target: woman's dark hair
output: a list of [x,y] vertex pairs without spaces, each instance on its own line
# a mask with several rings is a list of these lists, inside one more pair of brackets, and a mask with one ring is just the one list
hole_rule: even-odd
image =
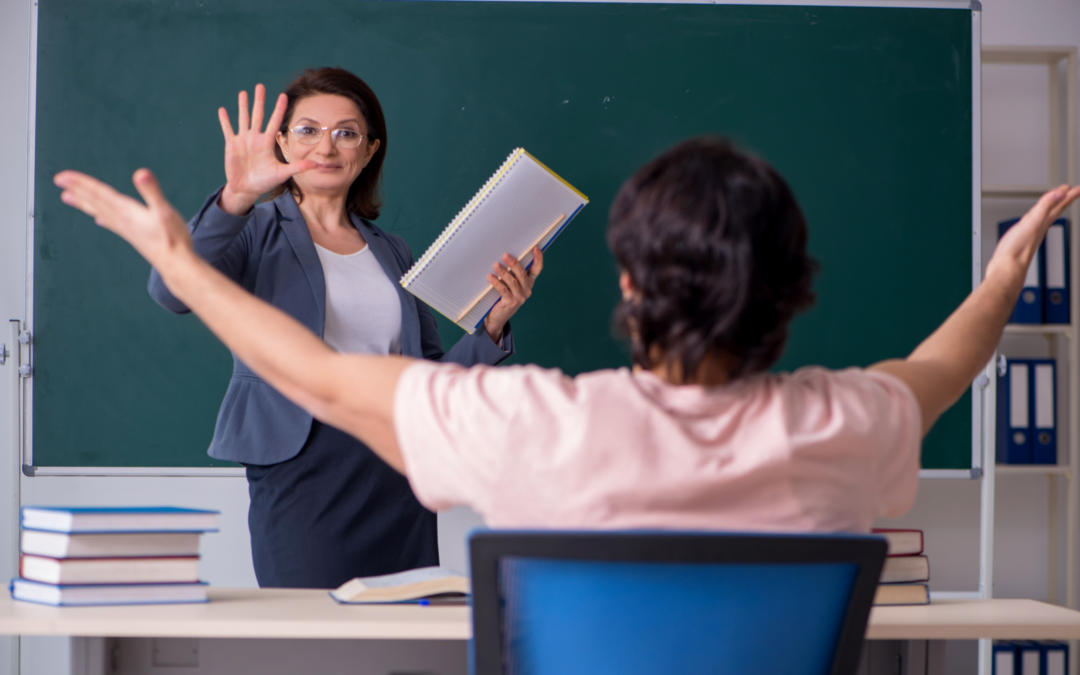
[[[385,121],[378,99],[370,87],[360,78],[345,69],[325,67],[317,69],[307,69],[286,88],[284,92],[288,98],[288,105],[279,132],[287,134],[297,103],[305,98],[322,94],[336,95],[348,98],[356,104],[368,127],[367,142],[380,140],[380,146],[364,169],[350,187],[346,200],[346,208],[362,218],[373,219],[378,217],[381,206],[381,170],[387,149]],[[298,195],[300,190],[291,178],[270,194],[277,197],[287,189]],[[279,161],[286,162],[279,146],[274,147]]]
[[778,360],[786,343],[788,325],[796,312],[814,303],[811,281],[818,264],[806,252],[807,234],[805,219],[788,185],[774,169],[762,159],[741,153],[723,138],[703,137],[684,141],[637,171],[621,188],[611,208],[607,240],[621,268],[628,273],[636,294],[619,305],[615,321],[631,338],[634,362],[648,369],[664,364],[686,382],[692,381],[709,359],[734,358],[732,379],[765,370]]

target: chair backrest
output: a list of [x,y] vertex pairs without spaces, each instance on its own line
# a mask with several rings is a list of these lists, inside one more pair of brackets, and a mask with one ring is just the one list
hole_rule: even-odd
[[856,672],[870,608],[887,549],[881,537],[858,535],[782,535],[741,533],[484,531],[470,537],[473,608],[472,666],[476,675],[635,675],[715,673],[786,675],[850,675]]

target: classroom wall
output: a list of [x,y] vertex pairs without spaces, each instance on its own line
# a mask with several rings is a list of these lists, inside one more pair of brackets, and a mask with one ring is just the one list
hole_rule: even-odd
[[[29,11],[32,0],[0,0],[0,87],[6,103],[0,107],[0,252],[0,342],[9,342],[6,320],[25,317],[25,261]],[[252,585],[254,580],[247,551],[245,486],[242,478],[37,478],[22,478],[21,487],[26,503],[115,503],[166,502],[207,506],[223,509],[223,532],[207,536],[204,575],[215,585]],[[997,479],[996,596],[1045,598],[1047,590],[1048,478],[1033,476],[1010,476]],[[916,506],[908,516],[881,525],[924,527],[934,576],[932,587],[939,590],[977,590],[978,575],[979,488],[976,481],[923,480]],[[999,45],[1080,45],[1080,3],[1075,0],[983,0],[983,43]],[[1008,150],[1031,147],[1038,125],[1047,126],[1035,107],[1039,92],[1021,81],[1004,77],[990,84],[998,87],[995,97],[1016,102],[1018,115],[1030,115],[1032,122],[995,131],[995,138],[984,138],[984,154],[988,161],[1011,163],[1011,170],[1045,176],[1046,159]],[[0,580],[14,575],[16,507],[12,486],[18,461],[10,445],[8,366],[0,368],[0,454],[8,460],[0,464],[0,504]],[[23,640],[23,674],[64,672],[70,659],[66,641],[58,639]],[[446,558],[455,566],[464,564],[461,534],[479,521],[469,512],[459,511],[444,518],[440,541]],[[965,643],[938,650],[936,664],[951,673],[974,673],[974,644]],[[0,675],[11,673],[11,642],[0,639]],[[983,165],[988,176],[998,169]]]

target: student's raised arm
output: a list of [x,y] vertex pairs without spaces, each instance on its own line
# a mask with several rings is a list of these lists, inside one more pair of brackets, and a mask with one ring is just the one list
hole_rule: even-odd
[[914,393],[921,407],[924,435],[931,428],[941,414],[956,402],[991,358],[1022,288],[1026,272],[1050,225],[1080,194],[1080,186],[1070,189],[1064,185],[1043,195],[1032,209],[1001,238],[986,268],[984,280],[935,332],[921,343],[906,359],[890,360],[873,365],[870,369],[890,373],[907,383]]
[[392,403],[398,378],[411,359],[337,353],[290,316],[244,291],[194,252],[184,220],[167,201],[151,171],[139,169],[132,178],[146,205],[89,176],[71,170],[58,173],[54,180],[63,190],[62,201],[91,215],[97,223],[122,237],[158,270],[171,292],[197,315],[235,354],[273,387],[319,419],[361,439],[395,469],[405,471],[393,426]]

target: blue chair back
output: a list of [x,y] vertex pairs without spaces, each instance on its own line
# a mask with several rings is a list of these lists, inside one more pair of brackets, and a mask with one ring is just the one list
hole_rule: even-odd
[[475,533],[470,540],[473,593],[473,664],[475,675],[617,675],[691,674],[850,675],[856,670],[874,592],[887,549],[881,537],[850,535],[784,535],[611,532],[485,532]]

